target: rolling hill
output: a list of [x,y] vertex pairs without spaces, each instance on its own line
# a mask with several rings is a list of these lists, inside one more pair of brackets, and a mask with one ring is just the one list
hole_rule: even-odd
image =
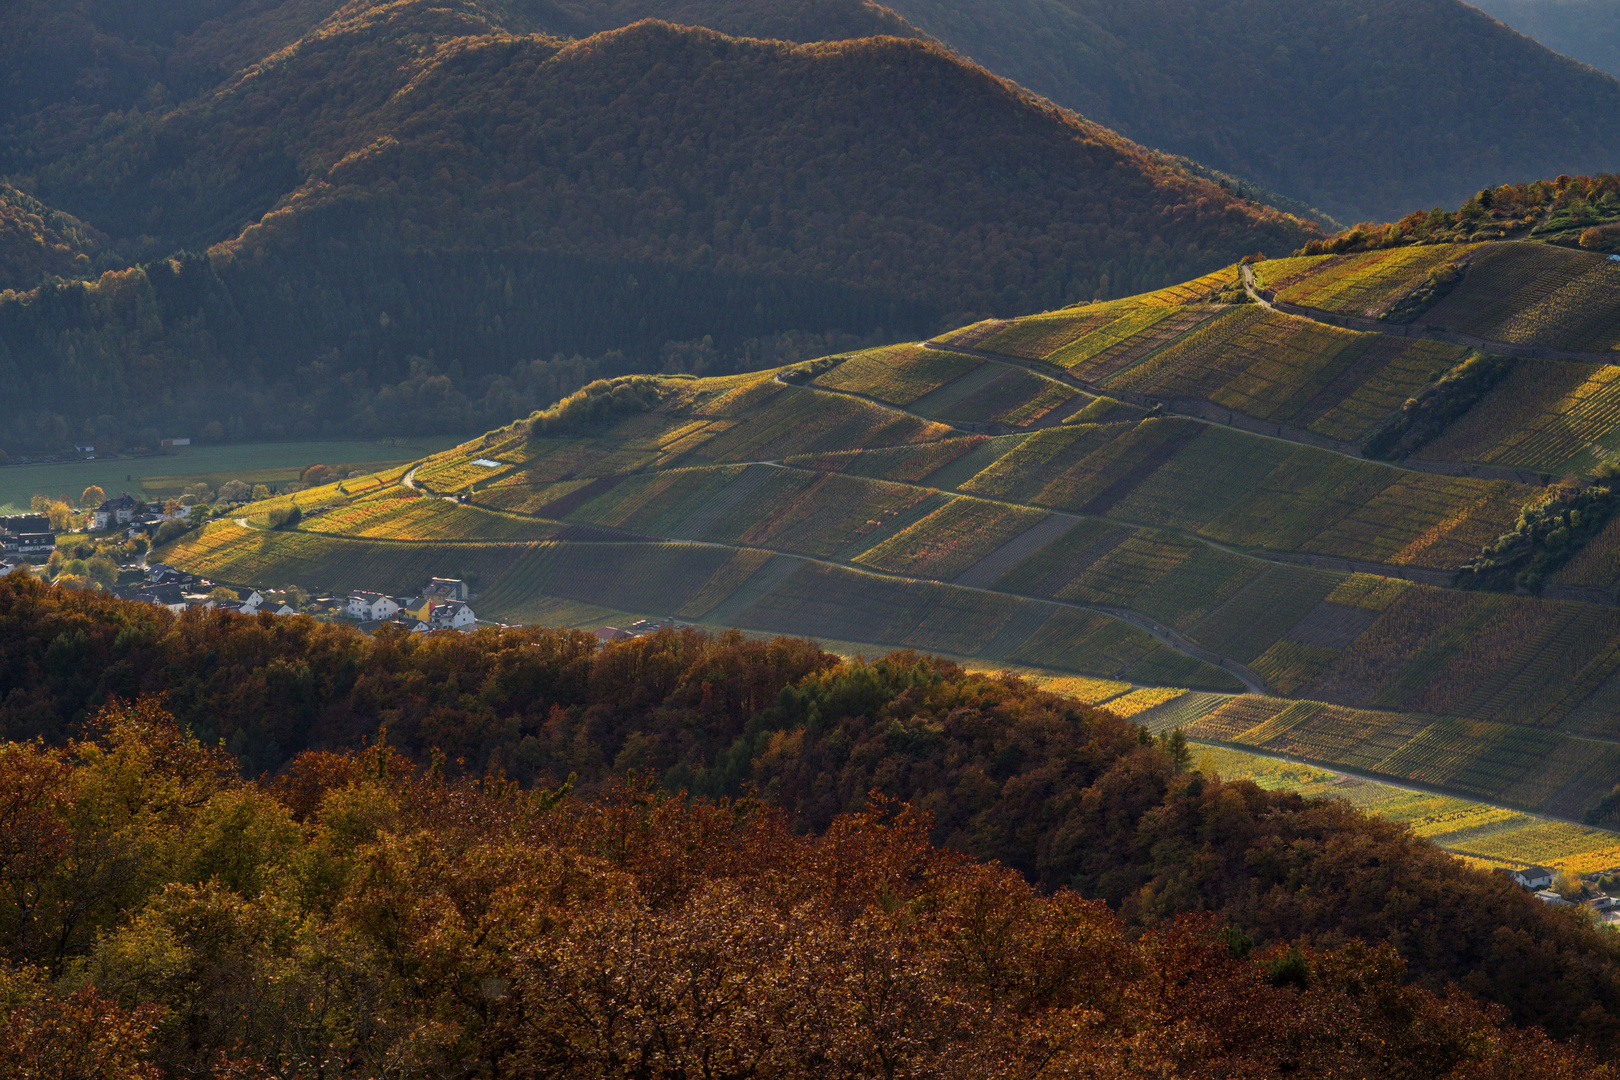
[[[0,441],[40,444],[82,432],[103,441],[147,442],[159,427],[240,435],[478,430],[526,413],[598,371],[729,369],[932,332],[943,325],[1164,285],[1259,249],[1297,248],[1316,228],[1241,199],[1100,127],[1062,112],[928,43],[900,37],[798,47],[646,22],[576,42],[510,30],[498,5],[412,3],[347,5],[293,43],[178,107],[127,112],[30,174],[29,191],[106,234],[98,260],[151,259],[87,283],[51,284],[0,303],[0,367],[17,390]],[[553,356],[594,358],[561,372]]]
[[[615,399],[601,383],[546,413],[362,486],[328,487],[295,496],[306,516],[294,531],[267,528],[272,502],[182,539],[163,558],[224,582],[403,591],[435,572],[475,579],[484,618],[596,626],[634,613],[766,633],[807,634],[854,649],[910,648],[1118,687],[1170,687],[1121,704],[1161,730],[1183,726],[1194,740],[1320,763],[1378,779],[1574,820],[1602,814],[1620,774],[1620,505],[1609,480],[1620,457],[1620,264],[1601,255],[1524,242],[1422,246],[1255,262],[1150,294],[975,325],[928,340],[728,378],[675,378]],[[1421,293],[1435,265],[1463,265],[1462,281],[1442,297]],[[1375,460],[1363,448],[1395,418],[1408,436]]]

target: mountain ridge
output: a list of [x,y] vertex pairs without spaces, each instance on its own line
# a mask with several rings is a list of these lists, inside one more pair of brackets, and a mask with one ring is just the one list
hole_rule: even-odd
[[[145,281],[167,280],[173,248],[207,249],[194,292],[163,291],[159,323],[139,321],[123,273],[63,293],[54,287],[0,306],[0,346],[27,388],[7,438],[22,442],[96,416],[98,438],[138,443],[152,419],[145,402],[174,391],[171,356],[212,369],[213,390],[186,388],[164,423],[252,431],[250,416],[271,417],[281,432],[370,432],[378,394],[425,371],[482,408],[480,427],[504,421],[494,387],[520,365],[575,353],[603,361],[606,373],[661,367],[671,353],[708,352],[729,365],[755,341],[790,334],[909,337],[945,324],[1162,284],[1263,248],[1295,248],[1320,230],[1243,199],[926,42],[891,37],[799,47],[647,21],[579,41],[503,33],[471,3],[452,8],[404,2],[382,9],[356,2],[334,14],[318,32],[175,111],[136,118],[36,174],[35,188],[51,202],[78,209],[110,237],[103,249],[139,254]],[[69,348],[105,373],[70,389],[47,378]],[[600,285],[558,308],[555,281],[582,273]],[[121,381],[131,366],[152,371],[146,386]],[[481,267],[472,279],[449,270],[470,260]],[[302,369],[319,392],[288,381]]]

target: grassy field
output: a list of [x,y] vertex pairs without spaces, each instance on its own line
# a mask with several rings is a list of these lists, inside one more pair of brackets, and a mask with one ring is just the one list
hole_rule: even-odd
[[1200,768],[1214,771],[1227,780],[1247,780],[1269,790],[1290,790],[1311,798],[1341,798],[1369,813],[1404,824],[1442,848],[1480,867],[1543,865],[1578,875],[1620,867],[1620,834],[1552,821],[1493,805],[1402,788],[1338,774],[1311,766],[1276,760],[1221,747],[1195,745],[1194,757]]
[[0,467],[0,510],[26,510],[33,495],[68,496],[75,505],[84,488],[97,484],[111,496],[126,491],[139,497],[160,498],[179,493],[184,486],[201,482],[215,488],[224,481],[240,478],[247,482],[284,483],[294,479],[312,463],[359,465],[397,462],[450,448],[461,440],[449,437],[424,437],[376,442],[340,441],[315,441],[191,446],[173,449],[150,457]]

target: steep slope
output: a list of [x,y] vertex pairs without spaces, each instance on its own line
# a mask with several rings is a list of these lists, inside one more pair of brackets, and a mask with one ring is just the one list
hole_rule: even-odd
[[[283,430],[389,430],[404,418],[454,429],[472,408],[484,427],[510,418],[517,367],[558,354],[609,355],[619,371],[665,364],[666,343],[699,341],[725,365],[773,334],[913,336],[974,315],[1005,314],[1168,283],[1255,250],[1296,248],[1315,228],[1235,197],[1104,129],[1059,111],[928,43],[892,38],[800,48],[648,22],[576,43],[506,33],[482,4],[351,4],[296,44],[192,103],[161,115],[132,116],[87,148],[36,172],[35,191],[105,230],[118,250],[150,257],[213,245],[209,259],[157,263],[77,289],[48,289],[0,309],[0,351],[22,389],[6,439],[26,438],[98,416],[99,436],[133,438],[161,412],[165,423]],[[417,406],[415,388],[385,400],[380,393],[415,377],[446,380]]]
[[1551,49],[1620,78],[1620,3],[1615,0],[1472,0],[1474,6]]
[[1455,205],[1486,183],[1615,168],[1620,153],[1620,82],[1549,51],[1458,0],[1335,0],[1305,4],[1282,0],[1237,0],[1215,4],[1188,0],[897,0],[889,5],[911,22],[995,71],[1132,138],[1253,179],[1347,221],[1392,218],[1416,206]]
[[92,257],[104,239],[99,233],[71,216],[53,210],[9,185],[0,183],[0,289],[31,289],[46,275],[69,277],[86,277],[92,269]]
[[[231,584],[401,590],[430,573],[477,576],[480,615],[505,621],[599,624],[632,613],[888,648],[903,647],[1141,685],[1251,692],[1180,716],[1194,738],[1309,760],[1576,821],[1599,807],[1620,778],[1620,502],[1609,461],[1620,451],[1620,333],[1590,360],[1542,360],[1534,351],[1616,324],[1615,292],[1587,287],[1613,261],[1540,244],[1427,246],[1266,261],[1144,296],[971,326],[926,343],[838,355],[777,372],[590,388],[533,418],[418,464],[408,478],[302,492],[297,529],[265,528],[289,498],[235,512],[161,553],[165,560]],[[1456,259],[1473,259],[1462,284],[1415,327],[1364,316],[1349,330],[1342,311],[1375,311]],[[1459,310],[1485,310],[1505,338],[1473,347],[1450,340]],[[1562,472],[1597,474],[1593,485],[1551,483]]]

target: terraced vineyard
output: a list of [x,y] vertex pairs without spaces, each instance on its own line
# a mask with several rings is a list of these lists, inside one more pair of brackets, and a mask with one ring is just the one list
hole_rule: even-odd
[[[473,580],[481,618],[597,625],[653,615],[764,634],[807,634],[867,652],[906,647],[1033,673],[1061,692],[1108,705],[1161,732],[1180,726],[1202,742],[1314,762],[1511,809],[1453,819],[1459,851],[1509,859],[1491,830],[1529,809],[1577,820],[1620,781],[1620,602],[1620,521],[1572,555],[1542,597],[1458,590],[1451,576],[1545,496],[1538,471],[1592,472],[1620,449],[1620,365],[1520,357],[1497,388],[1447,420],[1414,460],[1394,465],[1363,459],[1355,444],[1471,353],[1467,347],[1414,337],[1349,330],[1236,302],[1236,268],[1148,296],[969,326],[941,339],[965,352],[900,344],[769,372],[666,380],[656,406],[595,427],[533,437],[522,423],[415,464],[413,491],[401,469],[246,507],[180,540],[159,557],[227,584],[405,591],[435,573]],[[1515,274],[1545,277],[1506,296],[1500,332],[1573,341],[1554,304],[1580,294],[1596,326],[1616,308],[1578,291],[1603,278],[1586,257],[1436,247],[1258,263],[1262,284],[1309,307],[1364,316],[1386,310],[1460,256],[1472,259],[1465,280],[1433,310],[1490,315],[1470,292]],[[297,503],[305,515],[295,529],[269,530],[272,513]],[[1509,831],[1557,850],[1562,834],[1539,825]]]
[[1620,349],[1620,312],[1615,303],[1616,290],[1620,290],[1620,264],[1601,255],[1536,244],[1496,244],[1476,253],[1461,284],[1422,316],[1424,323],[1498,341],[1586,352],[1605,352]]
[[1359,710],[1319,702],[1242,696],[1228,700],[1185,726],[1189,739],[1255,749],[1469,795],[1483,800],[1574,817],[1608,792],[1620,762],[1620,747],[1588,744],[1562,734],[1503,723]]
[[1340,798],[1378,816],[1409,825],[1415,833],[1480,867],[1545,865],[1576,875],[1620,868],[1620,834],[1547,820],[1484,803],[1422,792],[1346,776],[1311,766],[1272,759],[1223,748],[1195,746],[1195,756],[1225,779],[1248,780],[1268,789],[1290,789],[1308,797]]
[[1262,264],[1258,277],[1265,288],[1276,290],[1277,300],[1345,315],[1376,317],[1385,313],[1391,305],[1424,283],[1431,273],[1448,264],[1465,260],[1484,245],[1438,245],[1398,248],[1344,256],[1280,260],[1281,265]]

